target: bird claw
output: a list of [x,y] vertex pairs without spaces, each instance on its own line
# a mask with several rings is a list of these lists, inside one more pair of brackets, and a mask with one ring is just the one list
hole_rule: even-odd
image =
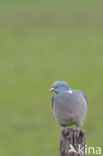
[[61,131],[62,135],[67,135],[69,131],[68,130],[70,129],[63,127],[62,132]]
[[84,130],[83,132],[80,128],[77,128],[77,137],[79,137],[79,136],[84,134]]

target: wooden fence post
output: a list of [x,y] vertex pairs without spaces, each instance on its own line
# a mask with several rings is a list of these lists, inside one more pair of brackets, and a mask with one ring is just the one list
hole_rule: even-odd
[[85,147],[86,137],[84,132],[81,132],[79,137],[77,137],[77,131],[72,129],[65,128],[63,131],[62,133],[61,131],[60,146],[60,156],[85,156]]

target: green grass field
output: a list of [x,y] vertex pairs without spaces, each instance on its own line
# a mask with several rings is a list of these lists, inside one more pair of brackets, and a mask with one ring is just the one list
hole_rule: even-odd
[[52,1],[48,0],[20,1],[11,1],[1,0],[0,3],[0,156],[55,156],[59,155],[59,141],[61,128],[56,122],[53,116],[51,105],[51,97],[53,94],[48,93],[48,90],[54,81],[59,80],[63,80],[68,82],[71,88],[81,89],[88,96],[88,114],[84,125],[82,128],[86,131],[87,137],[87,146],[98,146],[103,147],[103,126],[102,122],[103,114],[103,94],[102,96],[103,87],[102,83],[103,79],[103,1],[81,1],[64,1],[58,0]]

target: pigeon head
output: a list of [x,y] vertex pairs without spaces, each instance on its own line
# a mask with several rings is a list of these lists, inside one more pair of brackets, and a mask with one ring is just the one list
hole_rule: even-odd
[[53,83],[52,88],[48,91],[53,92],[57,93],[55,94],[62,95],[65,91],[69,90],[69,87],[67,82],[61,81],[57,81]]

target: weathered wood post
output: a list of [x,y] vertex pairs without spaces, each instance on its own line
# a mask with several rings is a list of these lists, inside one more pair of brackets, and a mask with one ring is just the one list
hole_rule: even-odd
[[65,128],[63,131],[62,133],[61,131],[60,146],[60,156],[85,156],[85,148],[86,136],[84,132],[81,132],[79,137],[77,137],[77,131],[72,129]]

